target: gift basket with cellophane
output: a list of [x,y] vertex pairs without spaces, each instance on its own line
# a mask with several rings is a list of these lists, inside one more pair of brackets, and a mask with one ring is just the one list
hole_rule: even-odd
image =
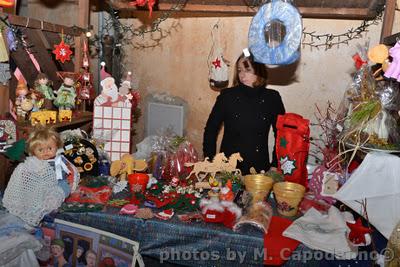
[[362,47],[358,46],[359,52],[353,56],[357,70],[354,75],[352,83],[346,91],[338,112],[339,129],[342,130],[340,136],[340,141],[348,147],[357,148],[368,150],[400,151],[400,123],[398,111],[400,110],[400,104],[399,83],[395,80],[386,78],[382,79],[375,77],[380,70],[373,72],[372,67],[368,63],[369,55],[367,46]]

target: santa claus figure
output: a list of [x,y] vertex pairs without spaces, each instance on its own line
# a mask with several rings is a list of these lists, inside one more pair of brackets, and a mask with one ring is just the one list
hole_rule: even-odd
[[101,72],[101,80],[100,85],[102,86],[102,90],[101,94],[97,97],[95,101],[95,105],[104,106],[109,106],[120,107],[124,106],[124,100],[122,96],[118,93],[118,87],[116,86],[114,78],[109,74],[105,71],[105,63],[103,62],[100,64],[102,65]]

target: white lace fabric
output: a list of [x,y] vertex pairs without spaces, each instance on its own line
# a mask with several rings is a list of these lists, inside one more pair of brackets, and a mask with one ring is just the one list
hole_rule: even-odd
[[54,210],[60,207],[65,198],[63,190],[58,185],[55,170],[46,161],[40,160],[35,157],[28,157],[24,162],[19,164],[13,173],[4,194],[3,203],[4,207],[12,214],[16,215],[30,225],[37,226],[44,216]]

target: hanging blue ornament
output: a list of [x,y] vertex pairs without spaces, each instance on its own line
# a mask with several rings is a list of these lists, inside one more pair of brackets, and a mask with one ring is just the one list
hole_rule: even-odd
[[[262,6],[253,19],[250,26],[248,38],[249,42],[249,49],[253,54],[256,61],[260,63],[272,65],[287,65],[296,61],[300,56],[299,50],[302,34],[302,20],[297,8],[290,3],[290,1],[272,0],[272,1]],[[277,30],[276,25],[283,25]]]
[[14,32],[11,28],[7,28],[6,37],[7,35],[7,42],[9,47],[9,51],[15,51],[17,50],[17,46],[18,42],[16,39],[15,33]]

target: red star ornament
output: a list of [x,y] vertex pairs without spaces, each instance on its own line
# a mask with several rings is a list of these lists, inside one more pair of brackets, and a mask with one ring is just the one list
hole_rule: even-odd
[[353,222],[346,222],[347,226],[350,228],[350,232],[348,235],[349,240],[355,245],[368,245],[366,239],[366,235],[370,234],[372,233],[372,229],[368,227],[363,226],[361,219],[362,218],[358,218],[356,222],[352,223]]
[[70,46],[65,44],[63,39],[58,45],[54,45],[54,49],[55,48],[52,52],[56,55],[56,60],[58,60],[62,62],[63,63],[70,60],[70,56],[72,55],[72,51],[70,50]]
[[213,64],[215,69],[219,68],[217,67],[221,68],[221,62],[218,57],[211,63]]

